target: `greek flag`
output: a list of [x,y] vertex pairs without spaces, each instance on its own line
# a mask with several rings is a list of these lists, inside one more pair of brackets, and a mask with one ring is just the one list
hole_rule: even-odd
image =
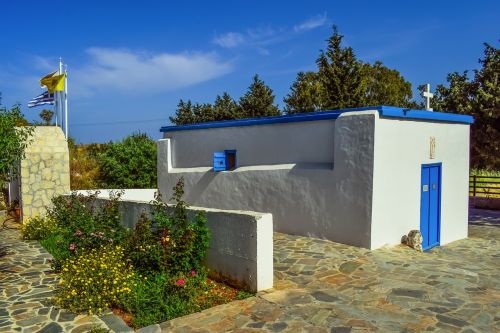
[[28,107],[31,108],[37,106],[50,104],[51,105],[55,104],[54,103],[54,94],[47,91],[37,96],[28,102]]

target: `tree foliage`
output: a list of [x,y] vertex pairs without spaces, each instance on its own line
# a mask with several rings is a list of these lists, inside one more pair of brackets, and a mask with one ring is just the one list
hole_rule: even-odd
[[481,68],[474,71],[473,78],[469,78],[468,71],[450,73],[447,77],[448,86],[438,84],[435,94],[435,98],[431,101],[431,105],[435,110],[468,114],[474,116],[474,122],[471,127],[471,167],[482,169],[500,170],[500,71],[500,51],[492,46],[485,43],[484,56],[479,61]]
[[238,103],[225,91],[222,96],[218,95],[216,97],[213,107],[214,116],[214,120],[218,121],[221,120],[227,120],[238,119],[242,116],[239,114],[241,114]]
[[317,67],[317,72],[300,72],[291,87],[291,91],[285,98],[285,112],[290,114],[294,113],[309,112],[330,109],[336,109],[374,105],[392,105],[406,107],[417,105],[411,101],[412,95],[411,84],[405,80],[397,70],[387,68],[379,60],[373,64],[364,63],[358,60],[352,48],[342,46],[343,37],[334,25],[332,35],[327,41],[326,51],[321,51],[316,63]]
[[22,115],[19,104],[14,105],[12,108],[8,109],[0,105],[0,180],[0,184],[8,181],[17,174],[18,170],[17,166],[24,157],[26,148],[30,142],[30,138],[33,132],[33,127],[28,125],[26,120]]
[[334,25],[332,36],[328,39],[326,51],[321,51],[316,63],[318,68],[318,78],[319,82],[323,87],[324,94],[322,103],[324,108],[331,109],[339,109],[364,105],[364,98],[365,82],[363,76],[363,68],[361,63],[357,60],[352,48],[341,46],[343,35],[339,34],[336,27]]
[[107,145],[104,151],[98,155],[101,179],[103,185],[109,188],[157,188],[157,173],[156,175],[157,162],[156,143],[145,134],[137,133],[129,136],[119,142]]
[[315,72],[299,72],[295,81],[291,87],[291,91],[284,100],[286,104],[285,108],[285,112],[289,114],[294,113],[317,111],[322,109],[324,104],[324,88],[318,78],[320,76]]
[[213,104],[207,103],[202,104],[198,103],[193,104],[190,100],[186,101],[181,99],[177,107],[176,113],[174,117],[170,117],[170,121],[176,125],[181,125],[213,121],[232,120],[237,119],[278,115],[280,114],[278,107],[273,104],[275,97],[271,88],[266,85],[256,74],[252,82],[244,96],[241,97],[239,103],[234,100],[226,91],[221,95],[217,95]]
[[410,82],[406,81],[402,75],[397,70],[391,69],[383,65],[380,61],[376,61],[373,65],[369,64],[363,64],[363,77],[366,82],[364,94],[364,103],[369,106],[378,105],[385,105],[405,107],[417,107],[416,103],[412,102],[412,86]]
[[241,97],[239,103],[241,110],[242,118],[250,118],[281,115],[277,106],[273,104],[275,97],[273,94],[273,90],[262,81],[257,74],[253,78],[253,82],[249,87],[247,92]]
[[43,125],[47,126],[48,125],[52,125],[52,119],[54,115],[54,112],[50,110],[46,109],[45,109],[41,111],[39,115],[43,122]]

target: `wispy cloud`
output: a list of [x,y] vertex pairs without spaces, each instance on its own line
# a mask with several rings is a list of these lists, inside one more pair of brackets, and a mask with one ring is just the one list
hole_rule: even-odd
[[241,46],[260,46],[268,44],[275,38],[278,33],[276,30],[268,26],[263,26],[265,27],[260,27],[248,29],[244,32],[230,32],[224,33],[217,35],[213,38],[213,43],[221,47],[230,49],[235,48]]
[[323,14],[314,16],[292,27],[280,28],[278,29],[271,26],[263,26],[255,28],[249,28],[242,32],[235,32],[237,31],[228,32],[217,35],[213,38],[213,43],[223,48],[230,49],[240,47],[255,47],[259,53],[263,55],[268,55],[269,51],[263,47],[292,39],[300,33],[312,30],[325,25],[328,24],[328,19],[326,13]]
[[167,53],[153,53],[134,51],[123,49],[97,48],[91,48],[86,51],[90,58],[87,64],[73,69],[70,74],[75,93],[88,95],[95,91],[109,91],[125,93],[134,92],[156,92],[167,91],[190,86],[222,76],[232,70],[231,62],[221,61],[212,53],[181,53],[177,54]]
[[236,32],[228,32],[215,37],[213,41],[215,44],[220,46],[224,48],[233,48],[238,46],[244,43],[246,40],[245,36],[243,34]]
[[323,15],[317,15],[299,24],[294,26],[293,30],[296,32],[300,32],[312,30],[319,27],[326,25],[328,21],[326,13],[321,14]]

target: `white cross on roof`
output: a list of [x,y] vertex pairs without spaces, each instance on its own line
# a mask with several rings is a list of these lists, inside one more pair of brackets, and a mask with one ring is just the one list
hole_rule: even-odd
[[425,99],[425,107],[427,111],[433,111],[433,110],[430,106],[430,99],[434,97],[434,93],[433,95],[430,91],[430,84],[426,84],[425,91],[423,91],[422,95]]

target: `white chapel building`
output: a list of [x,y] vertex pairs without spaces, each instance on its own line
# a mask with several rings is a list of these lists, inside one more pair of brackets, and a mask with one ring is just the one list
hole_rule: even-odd
[[162,127],[163,139],[158,142],[158,189],[166,194],[182,176],[185,181],[186,201],[194,206],[273,213],[274,231],[319,238],[370,249],[399,244],[403,235],[414,229],[421,230],[423,237],[423,248],[427,249],[467,237],[468,209],[469,142],[470,125],[473,121],[472,116],[383,106],[378,106],[260,118]]

